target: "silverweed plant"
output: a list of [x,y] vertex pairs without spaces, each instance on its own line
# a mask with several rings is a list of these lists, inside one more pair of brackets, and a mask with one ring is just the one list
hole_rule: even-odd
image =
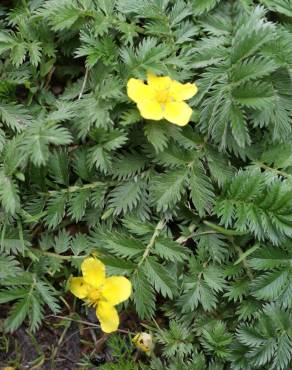
[[[98,360],[101,369],[202,370],[287,370],[292,368],[292,44],[292,0],[2,0],[0,7],[0,292],[2,332],[9,338],[23,328],[36,338],[50,318],[92,326],[95,352],[101,342],[113,355]],[[132,340],[138,332],[151,339],[151,353],[135,350]],[[88,353],[67,368],[90,369]]]

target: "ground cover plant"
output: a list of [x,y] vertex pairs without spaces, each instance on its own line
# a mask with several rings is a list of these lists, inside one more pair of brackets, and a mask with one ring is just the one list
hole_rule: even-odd
[[[133,370],[206,370],[292,369],[292,102],[292,1],[288,0],[30,0],[15,1],[1,0],[0,11],[0,291],[1,315],[0,365],[15,368]],[[150,81],[159,85],[158,94]]]

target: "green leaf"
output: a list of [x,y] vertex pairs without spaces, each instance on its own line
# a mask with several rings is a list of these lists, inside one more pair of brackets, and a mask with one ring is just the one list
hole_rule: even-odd
[[21,299],[16,303],[15,304],[11,310],[8,317],[5,321],[5,322],[4,326],[6,331],[12,332],[19,328],[23,322],[26,316],[28,315],[30,307],[30,300],[31,300],[29,295],[27,295]]
[[228,358],[230,353],[229,345],[231,344],[233,339],[231,334],[227,331],[226,327],[223,322],[218,321],[212,328],[204,329],[202,331],[202,337],[201,342],[204,348],[210,353],[214,353],[215,356],[221,358]]
[[13,256],[1,255],[0,256],[0,279],[4,278],[4,279],[11,276],[16,276],[21,270],[19,264],[19,263]]
[[58,235],[55,237],[54,244],[54,248],[56,252],[56,253],[60,254],[66,252],[70,248],[70,244],[71,238],[67,231],[63,229],[64,230],[59,231]]
[[50,198],[48,202],[47,208],[46,210],[47,214],[45,218],[46,223],[48,227],[52,229],[54,228],[60,223],[64,216],[65,212],[65,207],[67,198],[67,194],[59,193],[54,193]]
[[40,301],[33,295],[31,297],[30,320],[30,327],[33,332],[35,332],[40,326],[42,322],[44,315],[44,313],[42,305]]
[[8,213],[15,214],[20,205],[19,189],[17,184],[16,183],[11,177],[5,176],[4,171],[3,173],[0,169],[0,200],[3,206]]
[[129,211],[133,210],[137,206],[140,199],[142,190],[141,187],[142,183],[139,181],[132,181],[128,182],[125,182],[119,185],[110,193],[109,198],[109,206],[114,208],[117,215],[121,213],[125,214]]
[[141,319],[149,318],[153,317],[155,310],[155,296],[153,288],[149,281],[148,276],[139,269],[132,277],[131,281],[133,285],[134,292],[133,297],[136,309],[138,314]]
[[110,231],[108,232],[100,230],[96,230],[92,235],[90,239],[94,246],[99,245],[104,248],[109,252],[120,257],[130,258],[138,256],[143,254],[145,247],[143,243],[136,239],[127,236],[121,233]]
[[156,239],[155,243],[155,247],[153,251],[156,254],[166,260],[174,262],[182,262],[187,259],[188,254],[186,249],[181,245],[174,241],[168,238],[160,236]]
[[146,136],[148,140],[153,146],[155,148],[156,152],[159,152],[163,150],[167,145],[169,140],[167,134],[168,130],[167,128],[167,124],[163,123],[162,123],[151,122],[144,125],[144,131]]
[[215,198],[213,186],[208,176],[206,175],[201,162],[196,162],[193,166],[190,172],[189,183],[190,188],[191,192],[191,198],[198,212],[200,217],[203,217],[206,213],[210,213],[214,202],[214,196]]
[[69,169],[68,171],[69,161],[68,154],[66,151],[60,150],[56,150],[51,154],[49,164],[49,171],[51,176],[54,180],[57,183],[62,185],[69,186]]
[[287,266],[291,264],[292,258],[291,252],[290,254],[280,248],[276,248],[264,246],[260,249],[257,249],[257,252],[252,255],[249,259],[249,264],[253,269],[260,270],[265,270]]
[[80,221],[84,215],[85,213],[87,204],[89,200],[90,194],[90,190],[88,189],[81,189],[80,191],[76,191],[70,194],[68,204],[68,214],[76,221]]
[[63,127],[57,125],[53,126],[47,125],[42,125],[41,122],[33,122],[30,126],[26,131],[23,143],[24,150],[28,153],[33,163],[37,166],[44,164],[48,161],[49,157],[49,144],[58,145],[64,145],[69,144],[72,140],[71,134]]
[[289,270],[282,269],[278,271],[273,271],[265,273],[257,278],[253,283],[253,288],[254,294],[257,298],[262,299],[269,300],[273,300],[279,297],[291,282],[291,271],[289,274]]
[[143,155],[136,151],[133,151],[129,153],[124,153],[115,159],[111,169],[111,173],[114,178],[118,178],[119,180],[124,179],[130,178],[137,174],[138,174],[145,168],[147,161]]
[[30,59],[32,65],[37,67],[41,60],[41,52],[42,50],[41,43],[40,43],[36,41],[29,44],[28,45],[28,52]]
[[268,76],[277,69],[276,63],[269,58],[261,56],[254,56],[244,60],[240,63],[235,64],[232,69],[232,73],[231,78],[234,83],[239,83],[241,84],[250,80],[255,80],[260,78],[264,76]]
[[238,88],[233,90],[233,95],[236,101],[240,104],[247,107],[257,109],[262,109],[269,108],[269,106],[275,102],[275,98],[273,88],[270,84],[261,82],[263,83],[248,83]]
[[28,112],[22,105],[18,104],[9,104],[2,102],[1,101],[0,108],[0,115],[1,121],[14,131],[19,132],[23,130],[27,124],[29,120],[31,120],[31,116]]
[[289,17],[292,17],[292,10],[291,1],[289,0],[261,0],[261,2],[271,10],[285,15]]
[[234,105],[231,105],[229,113],[230,117],[230,121],[232,133],[237,143],[240,147],[244,147],[249,145],[251,144],[251,140],[249,134],[247,126],[246,119],[243,112],[239,109],[239,107],[233,104]]
[[56,292],[53,288],[52,286],[45,282],[44,281],[38,280],[36,283],[36,288],[43,300],[48,306],[54,314],[58,313],[60,309],[60,307],[56,298]]
[[237,62],[253,54],[261,48],[265,44],[269,42],[275,38],[274,25],[271,23],[264,20],[264,12],[263,8],[258,6],[254,8],[254,11],[249,15],[249,19],[239,27],[237,29],[233,41],[231,59],[233,63]]
[[178,201],[180,201],[182,196],[185,191],[185,187],[187,178],[187,169],[176,169],[164,174],[156,175],[153,179],[151,185],[151,194],[153,201],[156,206],[158,211],[166,211],[169,209],[174,207]]
[[157,262],[154,258],[148,257],[143,265],[142,270],[149,279],[156,291],[161,293],[164,297],[168,297],[172,299],[176,290],[176,284],[174,278],[170,274],[168,270],[162,265]]
[[195,14],[195,15],[199,15],[205,12],[209,11],[213,8],[218,4],[220,0],[196,0],[193,5],[192,8]]

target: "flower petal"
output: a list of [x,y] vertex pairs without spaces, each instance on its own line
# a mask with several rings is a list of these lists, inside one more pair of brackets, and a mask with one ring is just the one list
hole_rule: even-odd
[[172,81],[172,83],[170,89],[170,94],[173,99],[177,101],[181,101],[190,99],[191,98],[196,94],[198,90],[197,86],[193,83],[189,83],[183,84],[177,81]]
[[142,117],[146,119],[157,120],[161,120],[163,117],[163,111],[161,105],[157,102],[153,100],[146,100],[144,101],[140,101],[137,105],[138,108]]
[[100,322],[102,331],[106,333],[110,333],[117,330],[119,325],[119,318],[118,313],[114,306],[113,305],[109,303],[104,301],[100,301],[97,307],[96,311],[96,315],[98,319]]
[[99,288],[103,283],[105,279],[105,265],[99,260],[93,257],[90,257],[85,259],[82,263],[81,268],[84,280],[86,283],[91,285],[96,288]]
[[165,90],[169,89],[171,85],[172,81],[171,81],[170,77],[166,76],[162,77],[159,77],[153,74],[149,73],[148,72],[147,79],[148,86],[156,91]]
[[113,305],[116,305],[128,299],[131,294],[132,288],[131,283],[126,277],[122,276],[113,276],[108,278],[107,278],[102,289],[101,294],[103,298]]
[[154,91],[148,86],[144,84],[142,80],[132,78],[128,81],[127,86],[127,93],[130,99],[131,99],[136,103],[142,100],[148,100],[154,98]]
[[90,289],[90,286],[84,281],[83,277],[71,277],[69,281],[69,289],[73,295],[74,294],[77,297],[81,299],[83,299],[87,296]]
[[182,126],[186,125],[189,121],[191,117],[192,113],[192,109],[184,102],[170,102],[166,104],[164,114],[165,119],[172,123],[177,125]]

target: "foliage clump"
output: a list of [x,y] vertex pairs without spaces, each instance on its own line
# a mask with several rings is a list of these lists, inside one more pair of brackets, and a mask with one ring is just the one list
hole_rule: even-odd
[[[111,274],[126,275],[133,284],[133,294],[125,311],[135,317],[137,324],[142,321],[155,332],[156,347],[151,359],[145,357],[143,366],[154,370],[197,369],[208,370],[290,369],[292,365],[292,97],[292,2],[288,0],[229,0],[26,0],[4,1],[0,8],[0,223],[0,304],[12,305],[4,325],[6,332],[13,332],[25,322],[33,332],[38,330],[48,312],[56,313],[73,307],[66,289],[66,281],[80,266],[83,259],[91,254],[99,256]],[[186,83],[195,81],[199,93],[188,102],[193,110],[190,124],[179,128],[164,120],[158,121],[145,120],[127,96],[126,84],[130,78],[145,79],[148,72]],[[134,360],[129,356],[117,364],[107,365],[109,369],[135,368]]]

